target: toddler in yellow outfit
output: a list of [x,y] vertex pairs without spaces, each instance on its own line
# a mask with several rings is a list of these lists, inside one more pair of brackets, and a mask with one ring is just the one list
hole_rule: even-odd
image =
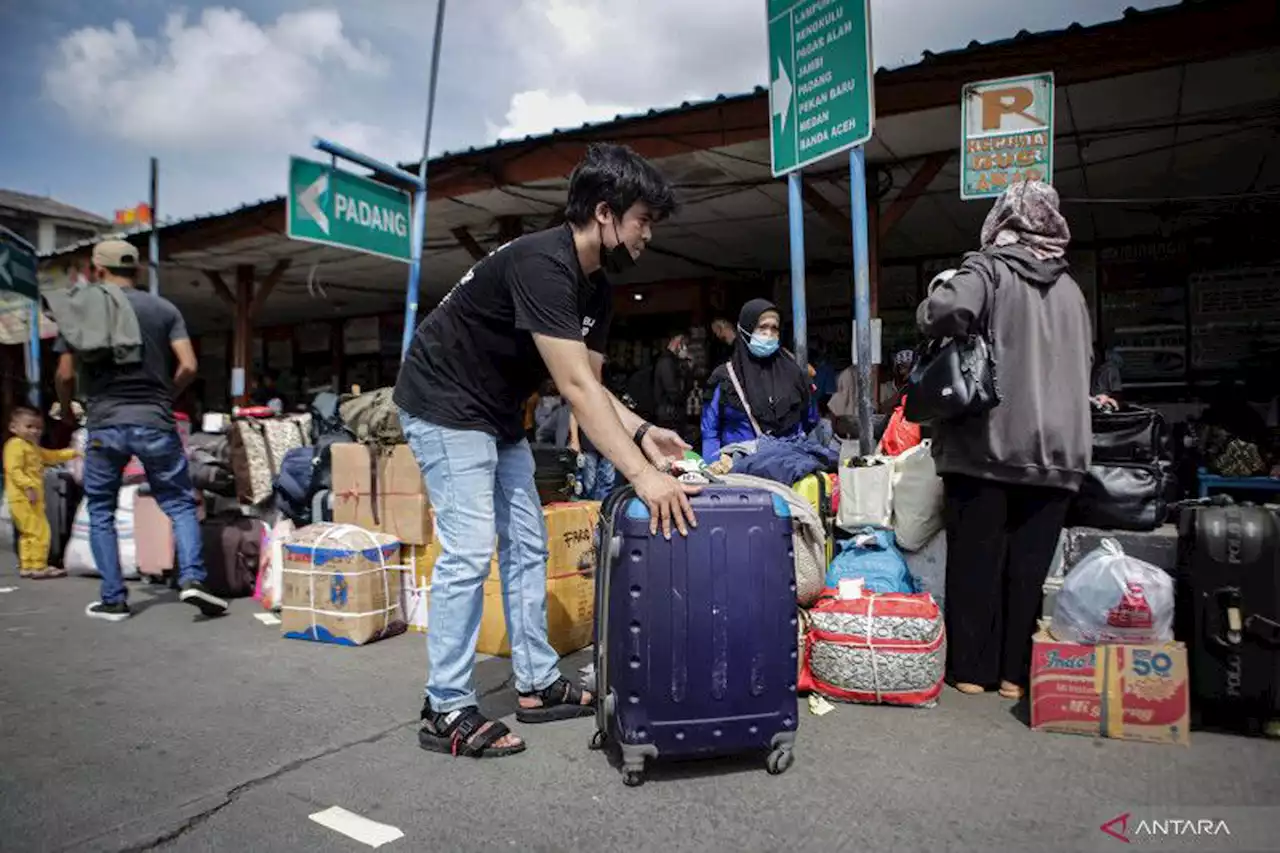
[[65,571],[47,566],[51,531],[45,512],[43,479],[44,469],[76,458],[80,454],[75,450],[49,450],[38,445],[43,428],[43,417],[36,409],[19,405],[13,413],[8,427],[12,437],[4,444],[3,459],[5,479],[5,493],[19,536],[18,549],[21,578],[42,578],[65,576]]

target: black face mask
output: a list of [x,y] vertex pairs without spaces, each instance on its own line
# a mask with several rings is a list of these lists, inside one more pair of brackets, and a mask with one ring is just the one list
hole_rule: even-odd
[[611,249],[605,249],[602,232],[601,253],[601,265],[608,274],[615,275],[620,274],[636,266],[636,261],[624,243],[618,237],[616,220],[614,224],[615,237],[617,244]]

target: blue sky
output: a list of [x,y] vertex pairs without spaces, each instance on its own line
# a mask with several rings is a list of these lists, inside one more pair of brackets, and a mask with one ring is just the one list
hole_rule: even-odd
[[[146,199],[148,156],[161,158],[161,217],[195,215],[281,193],[289,154],[307,155],[311,136],[319,132],[388,160],[413,160],[420,152],[434,7],[434,0],[231,0],[180,4],[161,0],[16,0],[0,4],[0,187],[48,195],[104,215]],[[452,0],[448,8],[432,152],[486,144],[501,136],[523,135],[724,92],[739,93],[765,81],[764,1],[756,0]],[[913,61],[924,49],[937,50],[1080,22],[1089,23],[1116,18],[1127,4],[1150,9],[1162,0],[872,0],[876,64],[893,67]]]

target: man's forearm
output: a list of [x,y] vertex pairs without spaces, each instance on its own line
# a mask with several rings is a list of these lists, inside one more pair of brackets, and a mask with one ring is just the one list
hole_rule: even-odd
[[60,406],[60,410],[69,423],[71,421],[71,405],[74,394],[76,383],[74,377],[68,378],[59,376],[55,378],[55,389]]
[[603,388],[612,404],[614,411],[626,432],[632,436],[646,421],[624,404],[611,392],[607,388]]
[[187,389],[197,376],[198,372],[196,369],[179,366],[176,371],[173,380],[175,395],[179,395]]
[[[642,421],[618,402],[606,388],[597,382],[590,382],[579,388],[566,389],[566,393],[573,408],[574,415],[591,440],[597,451],[607,458],[629,480],[634,480],[649,464],[643,453],[635,444],[632,437]],[[622,416],[624,412],[630,416],[630,421]],[[634,426],[628,426],[633,421]]]

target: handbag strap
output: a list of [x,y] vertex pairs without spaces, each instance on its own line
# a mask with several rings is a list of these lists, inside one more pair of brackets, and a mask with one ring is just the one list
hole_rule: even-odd
[[748,418],[757,438],[760,438],[764,434],[759,425],[751,409],[746,395],[737,375],[732,362],[727,364],[727,372],[734,388],[740,399],[744,411]]

